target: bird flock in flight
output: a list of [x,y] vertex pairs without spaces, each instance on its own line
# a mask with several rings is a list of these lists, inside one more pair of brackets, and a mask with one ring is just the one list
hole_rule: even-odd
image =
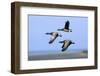
[[[59,43],[63,43],[62,48],[61,52],[62,50],[62,52],[67,50],[68,48],[71,44],[76,44],[70,40],[61,40],[63,41],[59,41]],[[61,35],[57,32],[51,32],[49,33],[44,33],[47,35],[51,35],[50,39],[49,44],[51,44],[55,41],[57,37],[62,37],[62,35]],[[56,29],[59,31],[68,32],[72,32],[72,29],[69,28],[70,22],[68,21],[65,22],[65,27],[61,29]]]

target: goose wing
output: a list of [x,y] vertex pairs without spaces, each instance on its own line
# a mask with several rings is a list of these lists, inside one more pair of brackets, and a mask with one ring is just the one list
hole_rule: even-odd
[[65,43],[63,43],[62,48],[64,47]]
[[63,48],[68,48],[68,47],[70,43],[70,41],[68,40],[65,42],[64,43]]
[[65,28],[64,26],[65,29],[69,29],[69,24],[70,24],[68,20],[65,24]]
[[51,35],[49,43],[51,43],[58,37],[56,35]]
[[65,41],[62,47],[62,52],[66,50],[67,49],[69,45],[69,41]]

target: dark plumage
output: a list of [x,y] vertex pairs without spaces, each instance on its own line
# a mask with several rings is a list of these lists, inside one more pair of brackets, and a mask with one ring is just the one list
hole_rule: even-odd
[[51,35],[51,37],[49,43],[49,44],[53,43],[58,36],[62,37],[62,35],[59,35],[58,32],[52,32],[50,33],[46,33],[46,35]]
[[70,22],[68,20],[65,24],[65,27],[61,29],[58,29],[58,31],[70,32],[72,32],[71,28],[70,30],[69,28]]
[[68,47],[72,44],[76,44],[70,40],[63,40],[65,41],[61,41],[58,43],[63,43],[62,48],[62,52],[66,50],[67,48],[68,50]]

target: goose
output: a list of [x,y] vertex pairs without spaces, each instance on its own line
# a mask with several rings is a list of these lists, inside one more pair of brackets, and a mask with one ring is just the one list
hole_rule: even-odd
[[53,43],[55,39],[59,36],[60,37],[62,37],[62,35],[59,35],[58,32],[52,32],[50,33],[44,33],[47,35],[51,35],[51,37],[49,43],[49,44]]
[[63,41],[59,41],[59,43],[63,43],[62,48],[62,52],[66,50],[67,48],[68,50],[68,47],[72,44],[76,44],[70,40],[65,40]]
[[65,27],[61,29],[56,29],[59,31],[70,32],[72,32],[72,29],[69,29],[69,25],[70,23],[71,22],[67,21],[66,20]]

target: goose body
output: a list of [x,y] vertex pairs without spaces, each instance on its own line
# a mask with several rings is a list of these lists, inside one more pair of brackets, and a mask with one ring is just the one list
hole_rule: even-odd
[[62,37],[62,35],[59,35],[58,32],[53,32],[49,33],[46,33],[46,35],[51,35],[50,39],[49,44],[53,43],[58,36]]
[[58,43],[63,43],[62,48],[62,52],[66,50],[67,48],[68,50],[68,47],[72,44],[76,44],[70,40],[63,40],[65,41],[61,41]]
[[70,22],[68,20],[65,24],[65,27],[61,29],[58,29],[58,31],[70,32],[72,32],[71,28],[70,30],[69,28]]

